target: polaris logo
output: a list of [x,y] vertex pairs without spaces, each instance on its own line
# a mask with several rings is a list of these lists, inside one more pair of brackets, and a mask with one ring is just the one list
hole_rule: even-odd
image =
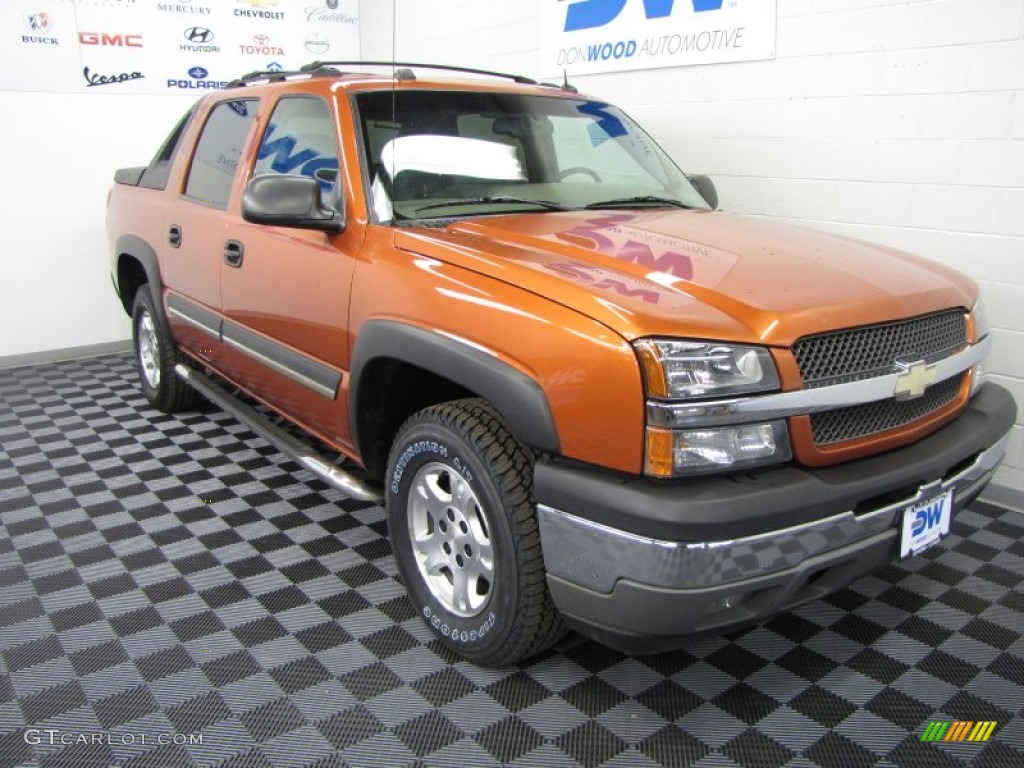
[[172,89],[197,90],[222,89],[227,87],[228,81],[220,81],[208,80],[209,72],[206,68],[199,66],[189,68],[188,73],[190,80],[170,78],[166,82],[166,87]]
[[[626,6],[627,0],[578,0],[568,7],[564,28],[565,32],[606,26],[617,18]],[[644,12],[647,19],[665,18],[672,14],[675,0],[643,0]],[[722,8],[722,0],[691,0],[695,13],[718,10]]]

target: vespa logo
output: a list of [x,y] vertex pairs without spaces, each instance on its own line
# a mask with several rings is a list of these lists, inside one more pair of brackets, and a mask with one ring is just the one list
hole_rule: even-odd
[[211,30],[204,27],[191,27],[185,30],[184,35],[187,40],[193,43],[203,44],[210,43],[214,38],[214,34]]
[[897,378],[894,393],[896,400],[901,401],[918,398],[923,395],[928,386],[935,382],[937,374],[936,366],[927,364],[922,360],[910,363],[896,360],[896,371],[900,374]]
[[[627,0],[578,0],[568,7],[564,29],[567,32],[604,26],[615,20],[625,8]],[[675,0],[643,0],[644,10],[647,19],[665,18],[671,15]],[[694,12],[721,10],[723,0],[691,0]]]

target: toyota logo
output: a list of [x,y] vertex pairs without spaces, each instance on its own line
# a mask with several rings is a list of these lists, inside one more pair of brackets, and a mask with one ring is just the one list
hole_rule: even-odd
[[202,27],[190,27],[184,31],[185,38],[191,42],[196,43],[210,43],[214,38],[214,33],[209,29]]
[[253,40],[257,45],[262,46],[266,46],[269,42],[269,36],[265,34],[258,34],[253,36]]

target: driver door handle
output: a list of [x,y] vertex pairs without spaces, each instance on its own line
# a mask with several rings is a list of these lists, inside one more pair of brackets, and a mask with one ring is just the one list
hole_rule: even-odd
[[244,253],[244,247],[241,242],[234,240],[228,240],[225,245],[224,254],[225,261],[228,265],[236,268],[241,266]]

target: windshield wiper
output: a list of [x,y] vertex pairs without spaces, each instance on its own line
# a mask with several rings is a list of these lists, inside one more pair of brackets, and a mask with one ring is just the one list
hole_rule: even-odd
[[649,206],[663,207],[667,206],[688,209],[696,208],[676,199],[647,195],[623,198],[619,198],[587,204],[584,208],[589,209],[616,208],[623,208]]
[[565,211],[570,209],[551,201],[522,198],[511,196],[486,196],[477,198],[455,199],[447,201],[431,203],[416,208],[417,213],[426,210],[464,205],[497,204],[526,204],[535,205],[548,210],[559,211]]

